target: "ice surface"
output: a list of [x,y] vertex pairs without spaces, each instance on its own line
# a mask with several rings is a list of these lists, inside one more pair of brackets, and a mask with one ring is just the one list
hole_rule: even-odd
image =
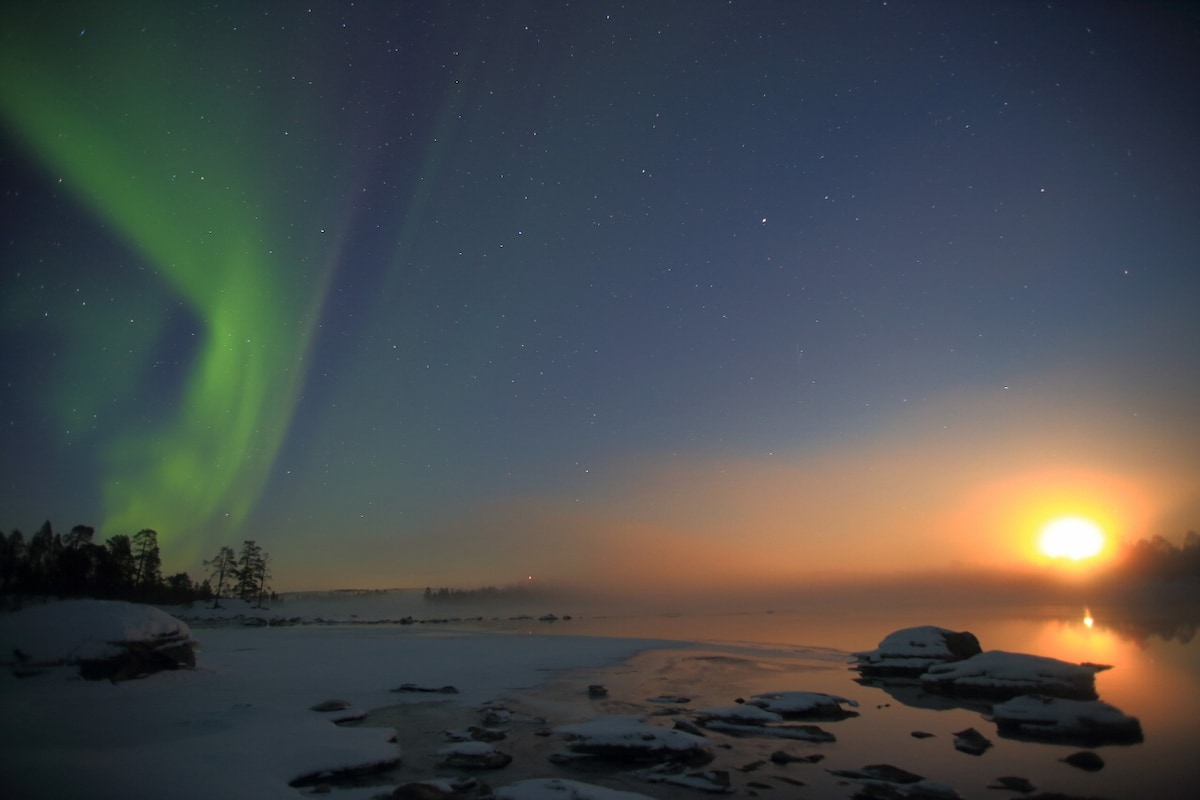
[[[168,796],[178,800],[242,797],[295,799],[298,791],[287,784],[302,775],[381,763],[401,755],[387,728],[336,726],[329,715],[309,710],[315,704],[335,696],[358,708],[380,708],[408,700],[389,689],[406,682],[459,686],[460,693],[441,700],[473,708],[511,689],[539,685],[546,670],[610,664],[657,642],[568,636],[531,637],[509,634],[424,631],[405,626],[337,628],[249,628],[237,627],[198,630],[197,669],[166,672],[120,684],[79,680],[73,668],[59,668],[31,678],[19,679],[6,669],[0,673],[0,796],[27,798],[87,797],[96,800]],[[98,621],[95,603],[61,603],[0,617],[1,641],[22,643],[47,660],[78,652],[81,633],[88,643],[136,635],[186,632],[188,628],[157,609],[139,605]],[[379,790],[339,790],[343,800],[372,797]]]

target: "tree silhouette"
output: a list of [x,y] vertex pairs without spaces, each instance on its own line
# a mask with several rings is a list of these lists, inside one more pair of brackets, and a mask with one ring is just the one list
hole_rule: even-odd
[[[122,534],[111,537],[102,545],[94,542],[95,528],[77,524],[65,535],[55,533],[48,520],[28,542],[19,529],[7,534],[0,530],[0,607],[10,604],[18,609],[24,597],[56,595],[60,597],[86,596],[160,603],[180,604],[213,598],[208,582],[194,583],[186,572],[177,573],[164,580],[161,574],[161,556],[155,530],[144,529],[132,537]],[[268,575],[263,552],[256,587],[263,592]],[[231,586],[236,571],[226,576],[225,587]],[[231,550],[230,562],[236,566]]]
[[234,587],[238,581],[237,558],[232,548],[223,545],[213,559],[205,561],[204,565],[208,570],[208,576],[213,593],[213,608],[220,608],[220,600],[225,591]]
[[144,594],[149,594],[156,587],[162,583],[160,550],[157,541],[157,532],[148,528],[142,530],[135,534],[131,542],[133,556],[135,567],[134,586]]

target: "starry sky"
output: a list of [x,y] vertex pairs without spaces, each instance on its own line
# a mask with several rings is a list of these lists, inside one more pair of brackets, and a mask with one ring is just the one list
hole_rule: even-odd
[[1200,19],[1189,3],[843,1],[246,2],[6,4],[0,15],[0,425],[0,527],[96,525],[99,537],[157,529],[166,571],[201,572],[200,560],[253,537],[271,553],[277,589],[504,584],[526,580],[613,585],[778,584],[929,569],[1028,565],[1037,526],[1054,513],[1088,514],[1116,539],[1181,535],[1200,526]]

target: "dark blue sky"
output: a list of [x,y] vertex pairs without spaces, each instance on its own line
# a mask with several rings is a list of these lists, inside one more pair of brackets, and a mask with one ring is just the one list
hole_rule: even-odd
[[156,527],[170,567],[192,569],[221,545],[255,537],[274,553],[281,586],[505,582],[530,570],[568,581],[590,578],[597,560],[638,576],[656,553],[691,552],[699,579],[734,561],[736,578],[788,579],[805,572],[1021,562],[1040,515],[1075,512],[1099,518],[1115,537],[1176,536],[1198,523],[1200,369],[1199,18],[1187,4],[871,2],[451,3],[235,3],[185,10],[154,5],[5,12],[2,264],[5,462],[0,469],[0,526],[100,524],[102,536]]

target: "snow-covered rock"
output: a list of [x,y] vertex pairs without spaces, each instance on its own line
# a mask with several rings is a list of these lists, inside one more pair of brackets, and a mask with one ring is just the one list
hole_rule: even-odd
[[[783,715],[747,702],[731,706],[702,709],[695,711],[696,725],[706,730],[737,736],[769,737],[816,742],[834,742],[835,736],[815,725],[786,723]],[[676,727],[682,727],[682,720],[676,720]]]
[[908,800],[959,800],[962,796],[950,786],[926,779],[921,776],[887,764],[878,764],[865,766],[861,769],[847,769],[829,770],[830,774],[850,779],[863,785],[873,797],[904,798]]
[[989,651],[961,661],[932,665],[921,677],[922,684],[926,689],[950,693],[1004,699],[1026,694],[1036,694],[1083,700],[1096,700],[1095,674],[1106,668],[1092,664],[1077,664],[1046,657],[1002,651]]
[[597,717],[586,722],[562,726],[554,729],[567,738],[572,753],[626,762],[632,761],[665,760],[686,763],[707,763],[714,758],[706,739],[678,730],[664,728],[646,723],[643,718],[626,716]]
[[958,632],[935,626],[927,625],[897,630],[887,635],[874,650],[854,653],[859,671],[864,675],[885,676],[919,675],[933,665],[962,660],[981,653],[982,649],[976,636],[969,632]]
[[468,741],[454,744],[438,749],[438,763],[442,766],[470,769],[497,769],[505,767],[513,761],[511,756],[496,749],[492,744],[482,741]]
[[1075,700],[1035,695],[1019,696],[993,707],[991,716],[1001,735],[1020,736],[1041,739],[1079,741],[1092,746],[1111,743],[1133,743],[1142,741],[1143,735],[1139,720],[1126,714],[1110,704],[1097,700]]
[[194,642],[187,624],[154,607],[119,601],[89,600],[68,600],[30,607],[0,617],[0,663],[26,674],[43,667],[59,665],[78,665],[82,676],[89,679],[124,680],[163,670],[195,666]]
[[843,705],[858,708],[858,702],[840,696],[818,692],[798,691],[786,691],[754,695],[746,703],[791,719],[816,719],[839,720],[852,716],[856,716],[856,712],[846,710]]
[[759,725],[783,722],[783,715],[767,710],[755,704],[747,703],[729,706],[699,709],[694,712],[702,724],[711,720],[721,720],[738,724]]
[[661,764],[636,773],[642,779],[652,783],[664,783],[713,794],[733,793],[733,789],[729,772],[724,770],[690,770],[675,764]]

